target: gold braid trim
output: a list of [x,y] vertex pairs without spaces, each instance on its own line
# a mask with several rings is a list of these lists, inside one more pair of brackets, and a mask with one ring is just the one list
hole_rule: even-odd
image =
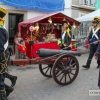
[[94,26],[94,30],[98,29],[99,28],[98,24],[95,28]]
[[93,59],[88,59],[91,60]]
[[0,90],[0,92],[5,92],[5,87],[4,90]]
[[67,45],[67,43],[66,45],[62,39],[62,43],[66,48]]
[[[6,54],[4,53],[3,52],[4,56],[4,61],[3,59],[1,63],[0,61],[0,64],[2,68],[2,71],[1,69],[0,74],[4,74],[6,72],[2,72],[7,68],[7,64],[8,58],[6,58]],[[7,55],[10,56],[10,53]]]
[[69,38],[71,38],[70,30],[71,29],[67,28],[66,33],[67,33]]

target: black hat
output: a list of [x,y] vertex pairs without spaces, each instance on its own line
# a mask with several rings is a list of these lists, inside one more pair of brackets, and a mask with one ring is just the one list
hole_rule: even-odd
[[68,24],[68,22],[66,21],[62,21],[62,25],[64,25],[64,23]]
[[64,16],[62,23],[62,27],[64,24],[64,23],[68,24],[68,22],[67,22],[65,17]]
[[3,18],[7,13],[6,9],[4,9],[0,7],[0,18]]
[[92,21],[92,23],[97,23],[98,25],[100,18],[98,17],[94,17]]

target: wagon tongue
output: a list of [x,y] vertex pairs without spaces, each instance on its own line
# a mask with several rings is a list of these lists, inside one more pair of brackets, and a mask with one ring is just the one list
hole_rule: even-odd
[[38,56],[41,57],[48,57],[60,54],[66,54],[70,55],[81,56],[81,52],[79,51],[70,51],[72,50],[68,51],[66,50],[62,50],[48,49],[39,49],[37,52]]

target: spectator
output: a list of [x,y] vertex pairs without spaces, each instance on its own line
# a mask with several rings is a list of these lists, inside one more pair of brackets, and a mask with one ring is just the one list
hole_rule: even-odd
[[20,59],[26,59],[26,49],[24,40],[21,40],[20,43],[21,45],[18,46],[18,48],[20,52]]
[[21,40],[23,40],[21,36],[21,33],[17,32],[14,38],[15,46],[15,59],[20,59],[20,54],[19,53],[18,46],[22,46],[20,43]]

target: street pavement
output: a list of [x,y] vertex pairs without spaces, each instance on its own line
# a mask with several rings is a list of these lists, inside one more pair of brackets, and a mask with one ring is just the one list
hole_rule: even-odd
[[[84,70],[86,69],[82,68],[82,65],[85,64],[88,56],[88,54],[85,54],[77,58],[79,62],[80,68],[79,73],[77,77],[74,82],[69,85],[65,86],[61,86],[56,83],[53,79],[54,78],[49,78],[45,77],[39,72],[38,65],[29,65],[24,67],[14,66],[9,66],[8,71],[9,73],[13,75],[17,75],[18,77],[18,79],[16,85],[14,87],[14,92],[9,95],[8,100],[100,100],[100,96],[89,96],[89,90],[99,90],[98,85],[97,87],[98,81],[98,79],[99,69],[95,68],[97,67],[96,60],[93,58],[91,66],[92,67],[88,70]],[[5,83],[10,85],[11,84],[9,80],[7,79],[6,78]]]

